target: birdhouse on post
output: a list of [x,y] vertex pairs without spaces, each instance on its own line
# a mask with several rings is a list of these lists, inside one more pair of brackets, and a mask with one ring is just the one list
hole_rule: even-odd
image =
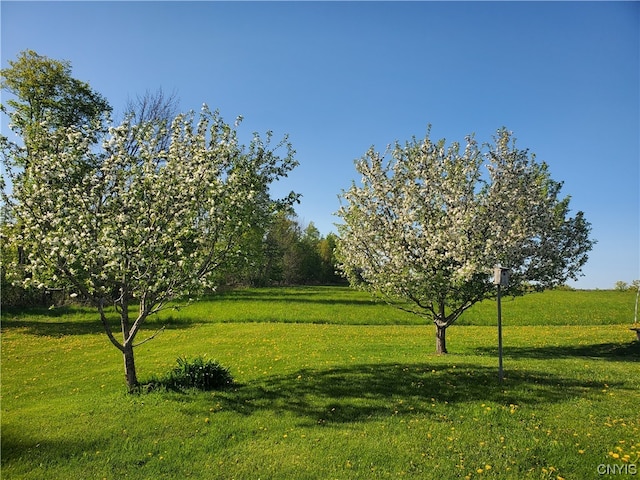
[[494,277],[493,284],[498,286],[507,287],[509,282],[509,270],[500,266],[496,266],[494,269]]
[[497,302],[498,324],[498,343],[499,365],[499,379],[501,383],[504,380],[503,359],[502,330],[501,299],[501,287],[507,287],[509,280],[509,270],[498,265],[494,267],[494,277],[493,282],[497,287]]

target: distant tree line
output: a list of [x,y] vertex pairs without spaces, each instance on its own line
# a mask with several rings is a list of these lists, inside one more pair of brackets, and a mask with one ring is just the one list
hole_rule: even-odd
[[222,273],[219,284],[225,286],[245,286],[258,287],[308,285],[327,285],[346,284],[346,281],[337,270],[337,261],[335,255],[337,237],[333,232],[323,237],[312,221],[306,227],[297,217],[293,209],[275,212],[265,230],[252,232],[245,241],[244,247],[245,255],[236,262],[229,265]]

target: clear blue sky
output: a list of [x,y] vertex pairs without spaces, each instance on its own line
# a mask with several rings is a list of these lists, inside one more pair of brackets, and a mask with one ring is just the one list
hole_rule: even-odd
[[487,141],[503,125],[515,132],[520,148],[528,148],[549,165],[553,178],[564,181],[564,193],[572,196],[572,209],[585,211],[597,242],[577,288],[611,288],[616,281],[640,278],[639,230],[640,96],[640,2],[470,2],[284,2],[108,2],[1,2],[1,62],[3,67],[23,49],[72,63],[74,76],[87,82],[108,99],[118,113],[129,98],[160,87],[179,96],[182,110],[199,109],[202,103],[218,109],[230,123],[238,114],[246,117],[241,129],[247,141],[253,131],[289,134],[301,165],[275,193],[294,189],[304,196],[296,210],[303,222],[314,222],[324,235],[334,229],[339,194],[357,176],[352,163],[372,145],[383,151],[388,143],[423,136],[431,122],[433,138],[463,141],[466,134],[475,133],[478,141]]

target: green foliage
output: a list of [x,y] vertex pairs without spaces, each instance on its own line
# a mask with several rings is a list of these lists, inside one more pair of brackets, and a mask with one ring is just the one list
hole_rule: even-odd
[[292,209],[274,211],[263,231],[254,230],[243,240],[251,254],[244,263],[236,263],[227,270],[223,282],[228,285],[272,286],[277,285],[317,285],[344,284],[344,280],[337,272],[337,263],[335,252],[337,237],[331,233],[324,238],[312,222],[304,228],[296,217]]
[[43,135],[64,128],[75,127],[95,142],[98,138],[92,124],[103,122],[112,109],[107,100],[98,93],[93,91],[88,84],[71,76],[71,64],[67,61],[54,60],[30,50],[25,50],[18,55],[17,60],[8,60],[9,68],[0,70],[2,81],[2,89],[14,95],[2,107],[2,111],[10,116],[12,128],[24,141],[24,155],[13,157],[18,163],[27,164],[33,159],[33,155],[42,150],[47,143],[49,147],[55,146],[47,142],[43,143]]
[[159,387],[171,390],[197,389],[205,391],[221,389],[229,387],[233,384],[233,378],[228,368],[221,365],[216,361],[198,356],[191,360],[181,356],[177,360],[177,366],[165,376],[158,379],[151,380],[147,385],[153,389]]

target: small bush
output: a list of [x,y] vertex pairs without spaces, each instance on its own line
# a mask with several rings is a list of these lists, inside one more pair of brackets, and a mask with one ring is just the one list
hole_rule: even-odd
[[177,366],[172,370],[163,378],[151,380],[147,386],[147,390],[154,390],[160,387],[170,390],[180,390],[192,388],[206,391],[225,388],[233,384],[233,379],[228,369],[217,362],[213,360],[206,360],[201,357],[197,357],[192,360],[182,357],[177,358]]

